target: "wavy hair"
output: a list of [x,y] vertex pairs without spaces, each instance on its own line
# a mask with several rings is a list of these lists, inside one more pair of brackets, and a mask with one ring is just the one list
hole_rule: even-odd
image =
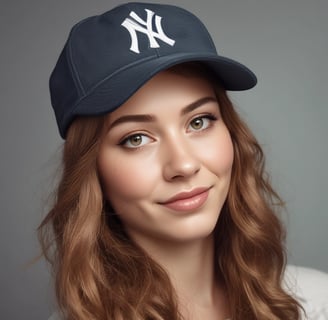
[[[105,116],[77,118],[71,125],[64,145],[63,156],[63,169],[52,208],[39,226],[38,233],[43,253],[52,266],[58,305],[64,319],[74,320],[183,320],[179,311],[176,294],[169,277],[162,267],[127,236],[120,221],[104,198],[97,168],[97,157],[106,127]],[[232,319],[237,320],[259,319],[263,320],[300,319],[301,305],[282,288],[282,280],[286,263],[285,240],[285,231],[276,213],[282,205],[282,201],[271,186],[264,168],[265,161],[261,147],[246,125],[239,117],[226,93],[208,71],[195,62],[172,67],[171,71],[187,76],[192,75],[205,76],[213,83],[223,119],[230,133],[234,148],[234,159],[229,192],[215,229],[215,259],[217,276],[223,279],[227,289]]]

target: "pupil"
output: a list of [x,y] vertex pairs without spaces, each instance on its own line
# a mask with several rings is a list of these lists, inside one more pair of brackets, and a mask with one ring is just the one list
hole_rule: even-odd
[[196,130],[197,129],[201,128],[203,124],[203,123],[202,119],[196,119],[195,121],[194,119],[193,126]]
[[132,141],[131,141],[133,145],[139,145],[141,142],[141,136],[139,135],[135,135],[137,136],[132,137]]

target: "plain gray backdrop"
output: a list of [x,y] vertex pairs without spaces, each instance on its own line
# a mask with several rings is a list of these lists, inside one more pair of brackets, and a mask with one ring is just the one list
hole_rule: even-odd
[[[203,0],[199,1],[177,0],[168,2],[187,8],[201,18],[212,34],[220,53],[244,63],[257,74],[259,83],[253,90],[230,95],[239,111],[249,124],[258,138],[267,156],[267,164],[274,185],[287,203],[287,212],[284,217],[288,230],[288,251],[290,263],[317,268],[328,272],[327,240],[328,214],[327,206],[328,190],[328,123],[327,95],[328,91],[328,0],[322,0]],[[1,203],[0,244],[1,254],[0,311],[1,319],[46,319],[54,307],[50,275],[44,261],[28,266],[29,261],[39,253],[36,235],[36,229],[47,209],[47,197],[53,186],[54,174],[58,165],[62,141],[58,134],[48,92],[48,78],[73,24],[85,17],[104,12],[122,1],[59,0],[55,1],[39,0],[26,1],[8,0],[0,3],[0,26],[1,42],[0,46],[1,156]]]

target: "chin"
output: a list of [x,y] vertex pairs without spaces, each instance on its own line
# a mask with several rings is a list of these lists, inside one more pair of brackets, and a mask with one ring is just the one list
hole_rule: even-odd
[[217,219],[214,221],[198,221],[191,224],[187,224],[183,226],[179,226],[179,228],[174,228],[174,234],[172,234],[172,238],[173,238],[180,242],[185,242],[201,240],[207,239],[211,236],[212,236],[216,225]]

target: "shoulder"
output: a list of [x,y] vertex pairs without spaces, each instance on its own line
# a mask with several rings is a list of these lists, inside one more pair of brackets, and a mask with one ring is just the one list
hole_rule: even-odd
[[291,294],[301,303],[307,314],[308,319],[324,320],[328,318],[328,273],[311,268],[288,265],[286,268],[284,279],[284,285],[287,291]]

